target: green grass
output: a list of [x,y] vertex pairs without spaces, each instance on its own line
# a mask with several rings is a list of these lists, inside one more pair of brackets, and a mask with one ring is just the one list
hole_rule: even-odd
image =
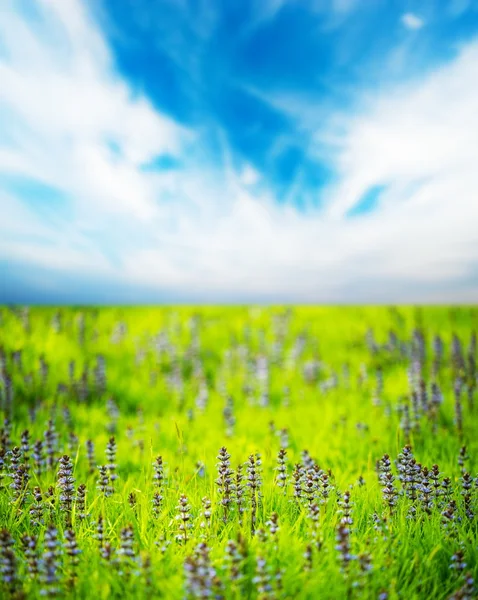
[[[0,344],[4,374],[12,379],[13,400],[9,401],[4,378],[1,386],[2,418],[11,420],[10,443],[3,439],[5,463],[0,484],[0,525],[14,541],[16,580],[2,583],[0,595],[35,598],[48,590],[78,598],[196,598],[186,586],[185,563],[191,556],[195,565],[198,544],[207,543],[216,580],[211,597],[238,598],[406,598],[447,598],[465,584],[465,571],[478,580],[477,518],[465,513],[459,455],[462,445],[468,448],[464,469],[476,476],[478,439],[478,392],[473,392],[474,406],[468,403],[467,388],[477,383],[467,355],[473,333],[478,327],[478,308],[260,308],[177,307],[172,308],[30,309],[0,309]],[[442,522],[445,499],[434,500],[430,513],[425,512],[419,489],[416,502],[407,498],[397,477],[395,459],[408,441],[418,462],[429,468],[438,463],[442,477],[450,477],[457,507],[455,525],[447,532]],[[233,471],[253,453],[261,453],[262,483],[255,535],[251,533],[251,507],[249,490],[241,527],[234,498],[225,524],[217,484],[217,458],[220,447],[227,446]],[[37,476],[30,451],[29,485],[16,501],[12,487],[11,451],[27,428],[33,441],[43,439],[48,420],[54,421],[58,437],[54,467]],[[414,328],[424,333],[426,351],[421,373],[429,393],[432,380],[439,384],[444,400],[436,412],[423,410],[415,423],[412,407],[409,439],[403,429],[403,405],[410,405],[409,367]],[[314,537],[307,500],[293,499],[292,473],[305,449],[330,479],[333,490],[322,504],[320,490],[315,492],[319,507],[318,536]],[[87,519],[80,520],[75,503],[70,519],[60,507],[57,468],[61,454],[69,455],[74,465],[75,488],[83,482],[87,488]],[[117,444],[117,474],[113,495],[106,497],[97,489],[98,471],[89,472],[85,442],[94,441],[96,465],[106,465],[105,447],[113,434]],[[353,507],[349,539],[352,558],[347,573],[342,572],[336,537],[340,519],[339,502],[348,489]],[[375,463],[386,453],[390,454],[398,499],[392,514],[383,498]],[[50,523],[57,529],[59,548],[57,582],[49,588],[45,581],[44,535]],[[30,513],[35,485],[45,494],[54,485],[54,507],[46,506],[42,524],[33,525]],[[189,499],[192,526],[186,543],[178,543],[177,503],[183,493]],[[153,463],[158,454],[163,457],[165,477],[159,516],[153,516]],[[21,539],[25,534],[37,536],[39,576],[30,574]],[[231,539],[243,549],[239,580],[233,580],[225,546]],[[286,440],[289,483],[284,491],[277,486],[277,453]],[[460,433],[455,422],[454,384],[458,376],[463,380],[463,427]],[[64,548],[64,531],[71,525],[81,551],[75,568]],[[117,552],[121,544],[121,531],[130,524],[134,533],[133,556],[130,560]],[[112,561],[102,558],[96,534],[99,517],[104,517],[105,540],[112,546]],[[106,359],[106,391],[97,388],[94,373],[98,354]],[[439,333],[444,343],[443,362],[433,375],[433,336]],[[258,592],[257,557],[264,557],[270,590]],[[451,344],[454,333],[462,342],[464,369],[452,361]],[[206,495],[213,502],[210,527],[202,527],[202,501]],[[257,379],[256,367],[259,356],[267,357],[269,372],[266,384]],[[223,412],[228,395],[233,399],[234,426],[229,432]],[[449,567],[456,552],[462,550],[466,567],[463,572]],[[471,510],[478,515],[478,481],[472,481]],[[267,524],[272,512],[278,513],[279,532],[272,536]],[[385,349],[392,329],[404,351]],[[308,363],[318,365],[317,376],[308,382],[303,372]],[[378,350],[372,353],[365,340],[371,327]],[[383,389],[376,399],[378,366],[383,371]],[[203,411],[196,401],[204,388],[209,396]],[[305,551],[312,544],[312,569],[306,569]],[[46,379],[40,373],[40,356],[49,365]],[[10,556],[5,549],[1,551],[3,575]],[[82,374],[87,373],[84,399],[79,391]],[[374,526],[374,513],[384,520],[381,529]],[[124,336],[115,335],[120,322],[127,327]],[[303,336],[303,350],[295,357],[299,336]],[[368,555],[372,569],[359,568]],[[267,391],[268,403],[261,402],[261,388]],[[111,418],[111,398],[119,412]],[[136,495],[136,506],[132,508],[127,497]],[[21,365],[11,354],[21,350]],[[74,361],[73,380],[69,375],[69,362]],[[61,314],[59,330],[51,324]],[[80,339],[81,319],[84,323],[84,340]]]

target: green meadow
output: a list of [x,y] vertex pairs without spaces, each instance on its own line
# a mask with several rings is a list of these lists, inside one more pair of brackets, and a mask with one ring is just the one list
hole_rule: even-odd
[[288,307],[40,308],[0,308],[0,565],[0,596],[7,598],[238,598],[281,599],[292,598],[459,599],[477,597],[478,432],[477,351],[478,308],[472,307]]

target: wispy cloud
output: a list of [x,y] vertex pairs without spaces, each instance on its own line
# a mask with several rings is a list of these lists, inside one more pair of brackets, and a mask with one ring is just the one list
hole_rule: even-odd
[[413,13],[404,13],[401,20],[405,27],[411,30],[418,30],[422,28],[425,24],[422,18],[417,15]]
[[187,135],[177,125],[155,111],[145,97],[134,97],[131,91],[113,72],[109,52],[98,31],[89,19],[83,6],[77,1],[64,0],[53,2],[41,1],[33,5],[38,14],[25,19],[14,8],[15,2],[3,8],[0,30],[6,52],[0,63],[0,76],[2,83],[0,94],[2,125],[9,143],[1,146],[0,169],[45,182],[65,192],[80,210],[89,205],[96,210],[131,213],[147,218],[154,212],[154,204],[148,179],[139,173],[140,166],[161,153],[177,153]]
[[[0,81],[0,179],[2,218],[0,225],[0,258],[22,270],[30,283],[35,269],[55,274],[48,281],[53,294],[65,285],[66,274],[76,273],[80,282],[92,282],[91,299],[98,298],[101,284],[150,291],[136,300],[170,298],[289,301],[425,301],[472,300],[478,292],[478,205],[473,195],[478,186],[476,155],[478,147],[478,44],[468,42],[451,60],[418,79],[377,90],[351,88],[352,103],[343,110],[324,100],[320,111],[312,93],[265,91],[262,100],[292,124],[284,147],[295,143],[303,158],[290,185],[290,192],[308,198],[320,194],[320,201],[302,206],[277,201],[277,185],[268,172],[235,150],[219,119],[184,127],[121,77],[104,34],[81,2],[74,0],[40,1],[34,4],[35,14],[20,13],[15,2],[7,2],[0,18]],[[324,165],[331,174],[327,184],[308,188],[304,160],[310,167]],[[51,199],[31,191],[37,183],[51,187],[65,210],[40,210]],[[30,194],[20,192],[18,181],[31,181]],[[0,291],[5,300],[15,296],[13,289]],[[274,147],[269,148],[268,160],[273,160]],[[219,150],[210,151],[213,137]]]

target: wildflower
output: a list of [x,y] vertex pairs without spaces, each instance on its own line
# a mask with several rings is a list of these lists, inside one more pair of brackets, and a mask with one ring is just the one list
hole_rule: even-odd
[[412,428],[410,416],[410,412],[409,405],[404,403],[401,407],[402,419],[401,417],[400,426],[404,433],[404,439],[408,442],[410,438],[410,433]]
[[284,494],[286,494],[287,478],[287,468],[286,464],[287,456],[287,450],[282,447],[279,451],[277,459],[277,463],[276,472],[277,470],[276,482],[277,486],[284,489]]
[[18,561],[13,549],[14,545],[14,541],[10,533],[7,529],[0,530],[0,572],[4,583],[12,595],[12,597],[19,584]]
[[309,468],[306,472],[302,479],[302,487],[303,495],[307,501],[309,506],[314,503],[318,495],[318,481],[315,470],[313,468]]
[[[474,410],[474,394],[477,384],[478,379],[477,378],[477,367],[475,355],[476,351],[471,348],[468,352],[468,371],[467,375],[468,381],[467,389],[468,395],[468,405],[470,410]],[[474,338],[476,341],[476,334]]]
[[294,470],[293,474],[294,488],[294,498],[299,502],[303,496],[302,483],[303,478],[304,474],[304,467],[300,464],[296,464]]
[[153,481],[153,485],[158,488],[159,492],[161,491],[163,485],[164,479],[164,469],[162,456],[158,455],[155,460],[153,464],[154,470]]
[[33,496],[34,500],[29,510],[30,517],[32,525],[37,527],[43,524],[43,519],[44,507],[41,489],[36,485],[33,490]]
[[203,478],[205,475],[205,464],[201,461],[197,461],[195,467],[196,465],[196,473],[199,477]]
[[431,403],[435,408],[437,412],[439,410],[438,409],[443,402],[443,395],[439,385],[436,381],[431,383]]
[[95,386],[97,390],[100,395],[106,392],[106,365],[104,355],[98,354],[96,358],[96,367],[94,371],[95,381]]
[[85,520],[88,516],[86,512],[86,496],[87,490],[85,484],[80,484],[77,489],[76,502],[76,515],[81,521]]
[[105,541],[104,528],[104,520],[102,515],[100,515],[97,522],[95,538],[98,541],[100,549],[104,546]]
[[433,506],[433,502],[432,497],[433,490],[430,484],[429,471],[427,467],[422,468],[422,478],[420,490],[420,498],[424,510],[427,514],[431,514],[431,510]]
[[427,391],[426,384],[423,378],[419,380],[419,399],[423,413],[427,413],[429,410],[428,394]]
[[64,405],[62,411],[63,420],[67,428],[71,428],[73,423],[72,422],[71,412],[68,406]]
[[420,423],[421,413],[418,395],[416,390],[412,390],[411,395],[411,404],[413,415],[413,429],[418,432],[420,431]]
[[21,446],[22,460],[25,465],[29,468],[30,453],[31,448],[30,441],[30,434],[28,430],[24,430],[21,435]]
[[59,582],[59,573],[58,571],[60,566],[59,557],[60,548],[58,540],[58,533],[54,525],[50,524],[45,532],[44,549],[42,560],[42,565],[41,582],[43,586],[41,589],[41,595],[54,596],[59,594],[60,590],[58,586]]
[[347,489],[344,493],[341,500],[337,501],[340,508],[337,514],[341,515],[341,522],[348,525],[352,525],[353,521],[351,514],[352,510],[352,504],[350,501],[350,493]]
[[201,527],[205,529],[206,531],[209,530],[210,526],[212,513],[211,508],[211,500],[207,497],[203,497],[201,501],[202,503],[203,508],[202,515],[205,521],[201,522]]
[[377,513],[373,513],[372,517],[374,530],[378,534],[374,539],[375,542],[378,542],[379,536],[385,540],[387,539],[387,519],[378,515]]
[[87,454],[89,471],[91,473],[95,472],[96,468],[95,452],[94,443],[90,439],[86,441]]
[[[326,503],[329,496],[330,492],[333,487],[330,482],[330,479],[332,474],[331,472],[327,473],[324,471],[320,471],[320,492],[322,497],[321,504]],[[362,477],[360,475],[359,480],[359,485],[363,485],[364,482]]]
[[444,530],[448,537],[456,537],[457,533],[456,525],[457,517],[456,512],[457,508],[455,500],[450,500],[449,502],[441,514],[441,523]]
[[459,549],[452,555],[450,565],[450,569],[456,570],[459,573],[463,572],[466,568],[467,564],[465,560],[463,549]]
[[70,457],[67,455],[63,455],[59,460],[60,467],[58,471],[58,486],[60,490],[60,509],[64,511],[67,523],[70,522],[73,502],[75,498],[74,494],[75,490],[74,485],[75,480],[73,477],[73,466]]
[[35,467],[35,473],[38,477],[41,475],[44,469],[45,465],[45,459],[43,453],[43,443],[41,440],[37,440],[33,446],[32,456]]
[[13,502],[18,502],[20,507],[22,507],[25,501],[25,498],[28,492],[29,473],[25,464],[20,464],[16,470],[13,474],[13,483],[9,486],[14,490],[13,495]]
[[153,514],[155,518],[158,518],[160,511],[162,503],[163,498],[159,492],[154,492],[153,499],[152,498],[153,510]]
[[304,469],[307,470],[313,469],[314,465],[314,461],[310,455],[309,451],[305,449],[305,450],[302,451],[301,456],[301,463]]
[[120,563],[122,567],[120,574],[129,576],[130,568],[132,562],[136,557],[134,549],[134,534],[132,525],[128,525],[120,531],[120,547],[118,551],[118,554],[120,558]]
[[410,465],[408,479],[409,498],[413,501],[417,499],[420,488],[421,480],[421,464],[417,463],[415,459],[410,460]]
[[52,469],[55,463],[55,455],[57,448],[57,438],[58,438],[53,420],[49,420],[47,427],[44,434],[45,442],[45,446],[47,458],[46,459],[46,464],[48,469]]
[[11,476],[13,477],[19,466],[22,462],[22,456],[21,449],[15,445],[10,452],[10,468]]
[[259,528],[256,532],[256,536],[260,543],[265,543],[267,539],[267,535],[265,529],[263,528]]
[[322,543],[319,537],[319,527],[320,509],[318,503],[312,503],[308,508],[308,518],[310,519],[312,527],[312,534],[311,536],[314,544],[317,549],[320,550]]
[[445,477],[442,481],[442,485],[444,500],[447,501],[450,499],[452,488],[451,479],[447,477]]
[[412,478],[412,466],[413,456],[412,449],[410,445],[406,445],[398,456],[397,461],[398,478],[406,495],[410,497],[410,485]]
[[186,543],[188,540],[188,530],[192,528],[190,509],[187,498],[184,494],[180,496],[179,503],[177,509],[179,512],[175,519],[179,521],[179,532],[175,539],[180,543]]
[[34,578],[38,577],[40,570],[40,564],[38,550],[38,541],[36,536],[32,534],[30,535],[24,534],[21,539],[23,548],[23,552],[25,557],[29,574]]
[[273,576],[273,580],[275,584],[274,586],[276,591],[279,596],[283,590],[283,579],[284,569],[278,568],[277,568]]
[[272,512],[269,519],[266,523],[267,528],[268,527],[271,537],[274,538],[279,530],[278,519],[278,515],[276,512]]
[[155,542],[155,545],[158,546],[162,554],[164,555],[171,544],[171,541],[166,539],[166,537],[164,533],[160,535],[159,540]]
[[116,470],[117,466],[115,460],[116,462],[116,453],[117,449],[115,437],[111,437],[108,442],[106,449],[106,454],[107,462],[106,467],[109,472],[109,479],[111,482],[111,491],[114,492],[113,486],[114,482],[118,477]]
[[106,466],[99,466],[98,468],[99,472],[99,476],[98,483],[97,487],[105,497],[110,497],[113,493],[113,488],[110,484],[110,480],[109,476],[108,467]]
[[110,420],[108,424],[107,423],[107,428],[108,432],[112,433],[116,431],[117,427],[117,421],[119,417],[119,409],[117,405],[112,398],[108,398],[106,405],[107,407],[107,412]]
[[313,552],[312,545],[308,544],[303,555],[303,556],[305,560],[304,567],[305,571],[311,571],[313,566]]
[[213,589],[216,583],[216,570],[211,566],[210,555],[210,551],[208,547],[205,543],[199,543],[196,547],[193,555],[187,557],[184,563],[184,567],[186,584],[186,598],[207,598],[213,596]]
[[398,494],[394,485],[395,479],[391,471],[391,464],[389,455],[385,453],[380,462],[380,468],[379,475],[382,486],[382,494],[385,501],[388,505],[391,515],[396,504]]
[[469,460],[469,456],[468,455],[466,446],[462,446],[460,449],[458,459],[458,464],[460,468],[461,473],[464,474],[466,471],[466,464]]
[[256,559],[256,564],[255,577],[253,578],[253,582],[256,586],[258,597],[258,599],[263,600],[270,599],[273,588],[271,584],[271,578],[265,558],[258,556]]
[[234,433],[234,428],[236,421],[234,414],[234,402],[232,397],[228,396],[226,399],[225,406],[223,410],[223,414],[226,427],[226,436],[231,438]]
[[372,569],[372,558],[370,554],[368,553],[363,553],[358,556],[358,560],[361,573],[365,574],[369,573]]
[[433,382],[431,385],[431,393],[430,410],[429,414],[432,421],[432,430],[435,434],[437,430],[437,421],[440,407],[443,402],[443,396],[439,386],[437,382]]
[[101,558],[108,562],[113,562],[113,557],[115,553],[115,551],[111,543],[107,542],[100,548],[100,552]]
[[47,490],[45,495],[50,514],[50,517],[52,517],[54,513],[55,509],[55,505],[56,501],[55,496],[55,491],[53,486],[48,486]]
[[219,452],[218,459],[219,461],[217,465],[219,477],[215,480],[218,487],[219,494],[222,496],[221,501],[224,510],[223,521],[226,523],[228,519],[228,514],[230,505],[232,502],[232,493],[234,489],[233,476],[233,472],[230,467],[230,456],[225,447],[222,447]]
[[243,514],[245,511],[245,500],[244,496],[245,492],[245,487],[243,481],[243,469],[242,464],[238,464],[236,471],[235,490],[235,495],[238,514],[239,524],[242,528],[243,520]]
[[388,454],[385,454],[377,463],[378,473],[379,479],[382,484],[386,483],[385,482],[385,477],[387,473],[391,471],[391,463],[390,458]]
[[229,540],[226,545],[226,560],[229,565],[230,573],[230,579],[232,582],[236,582],[242,579],[243,576],[241,571],[245,556],[242,550],[242,546],[239,542],[239,544],[232,540]]
[[250,490],[251,510],[251,532],[253,536],[255,532],[257,513],[258,498],[260,491],[259,489],[261,484],[259,468],[258,467],[258,462],[255,456],[251,454],[246,464],[247,476],[247,486]]
[[136,509],[137,501],[137,497],[135,492],[133,490],[128,496],[128,502],[130,506],[133,510],[134,512]]
[[150,589],[152,586],[152,577],[153,573],[152,569],[151,558],[149,554],[146,554],[142,557],[141,568],[144,578],[144,582],[146,589]]
[[463,413],[461,397],[462,389],[462,381],[460,377],[457,377],[455,381],[454,387],[455,403],[455,421],[458,433],[461,439],[463,431]]
[[439,370],[442,363],[443,353],[443,341],[439,335],[435,335],[433,341],[433,350],[434,354],[433,361],[433,371],[436,376]]
[[476,591],[473,577],[471,572],[467,572],[464,576],[464,583],[455,593],[450,596],[448,600],[473,600],[476,596]]
[[6,455],[6,451],[4,447],[0,447],[0,487],[1,487],[3,479],[5,475],[4,471],[6,470],[6,459],[5,461]]
[[348,576],[349,566],[354,557],[351,553],[350,544],[350,530],[348,524],[341,519],[337,527],[336,536],[336,549],[337,551],[342,573],[347,577]]
[[79,562],[78,555],[82,552],[78,547],[75,532],[71,529],[67,529],[64,534],[65,538],[64,547],[66,555],[69,557],[69,564],[70,572],[68,584],[71,588],[75,585],[78,574],[77,573],[77,569]]
[[440,480],[440,473],[438,465],[432,465],[432,469],[429,475],[432,482],[433,489],[435,501],[437,503],[443,493]]
[[462,491],[461,493],[463,497],[464,508],[466,516],[470,520],[474,518],[474,513],[472,507],[472,502],[471,491],[473,484],[473,479],[469,473],[464,472],[461,479],[462,485]]
[[451,351],[452,359],[452,363],[455,371],[460,371],[464,369],[464,360],[462,346],[461,342],[457,335],[454,333],[452,337]]

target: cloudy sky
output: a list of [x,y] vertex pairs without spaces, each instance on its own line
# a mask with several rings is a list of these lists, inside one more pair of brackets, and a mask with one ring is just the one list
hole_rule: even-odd
[[249,302],[476,302],[478,298],[478,0],[6,0],[2,0],[0,14],[0,302],[58,303]]

